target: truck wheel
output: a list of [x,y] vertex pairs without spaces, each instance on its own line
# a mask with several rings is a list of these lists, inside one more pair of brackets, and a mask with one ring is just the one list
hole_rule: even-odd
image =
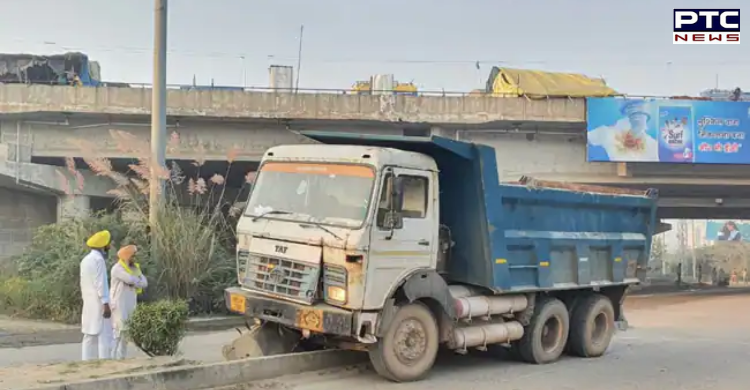
[[614,314],[614,309],[610,299],[601,295],[593,295],[583,299],[573,311],[572,315],[570,332],[567,351],[572,355],[582,357],[598,357],[603,355],[608,348],[615,331]]
[[394,382],[406,382],[419,380],[425,377],[433,365],[436,358],[439,346],[438,327],[436,320],[428,308],[420,303],[412,303],[399,308],[393,319],[387,332],[369,352],[370,360],[378,374]]
[[569,331],[569,315],[566,307],[560,300],[552,298],[543,298],[537,301],[534,312],[529,324],[524,330],[524,335],[517,343],[518,353],[523,361],[534,364],[546,364],[556,361],[565,349]]

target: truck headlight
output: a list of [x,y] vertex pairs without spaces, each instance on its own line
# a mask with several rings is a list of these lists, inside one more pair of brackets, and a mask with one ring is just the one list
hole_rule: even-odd
[[343,288],[335,286],[328,286],[326,290],[326,298],[332,301],[340,302],[342,303],[346,302],[346,290]]
[[343,304],[347,303],[347,272],[346,268],[337,265],[325,264],[323,268],[323,285],[324,299],[332,303]]

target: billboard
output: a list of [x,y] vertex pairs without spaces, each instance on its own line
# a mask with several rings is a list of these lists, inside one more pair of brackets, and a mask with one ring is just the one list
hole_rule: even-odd
[[744,145],[750,131],[750,102],[739,102],[691,100],[601,98],[587,98],[587,161],[592,162],[650,162],[712,164],[750,164],[750,145]]
[[713,220],[706,223],[706,240],[711,241],[750,241],[750,224],[744,221],[720,220]]

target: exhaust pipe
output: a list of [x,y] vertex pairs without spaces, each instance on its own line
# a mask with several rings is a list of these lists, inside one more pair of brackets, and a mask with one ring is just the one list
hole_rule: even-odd
[[513,295],[511,296],[475,296],[455,299],[455,305],[458,319],[462,319],[501,314],[510,314],[519,312],[525,310],[528,304],[528,298],[524,295]]

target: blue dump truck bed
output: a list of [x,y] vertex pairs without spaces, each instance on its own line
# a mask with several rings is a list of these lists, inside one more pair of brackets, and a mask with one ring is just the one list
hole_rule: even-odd
[[640,192],[612,188],[544,183],[525,179],[517,183],[499,183],[498,165],[494,147],[457,141],[437,136],[427,137],[385,136],[321,132],[301,132],[306,136],[324,143],[379,146],[424,153],[435,159],[439,168],[440,192],[440,222],[450,228],[455,245],[450,254],[447,279],[492,289],[497,292],[521,292],[541,290],[572,289],[637,283],[645,274],[650,251],[651,238],[658,223],[656,215],[657,201],[656,192],[651,190]]

